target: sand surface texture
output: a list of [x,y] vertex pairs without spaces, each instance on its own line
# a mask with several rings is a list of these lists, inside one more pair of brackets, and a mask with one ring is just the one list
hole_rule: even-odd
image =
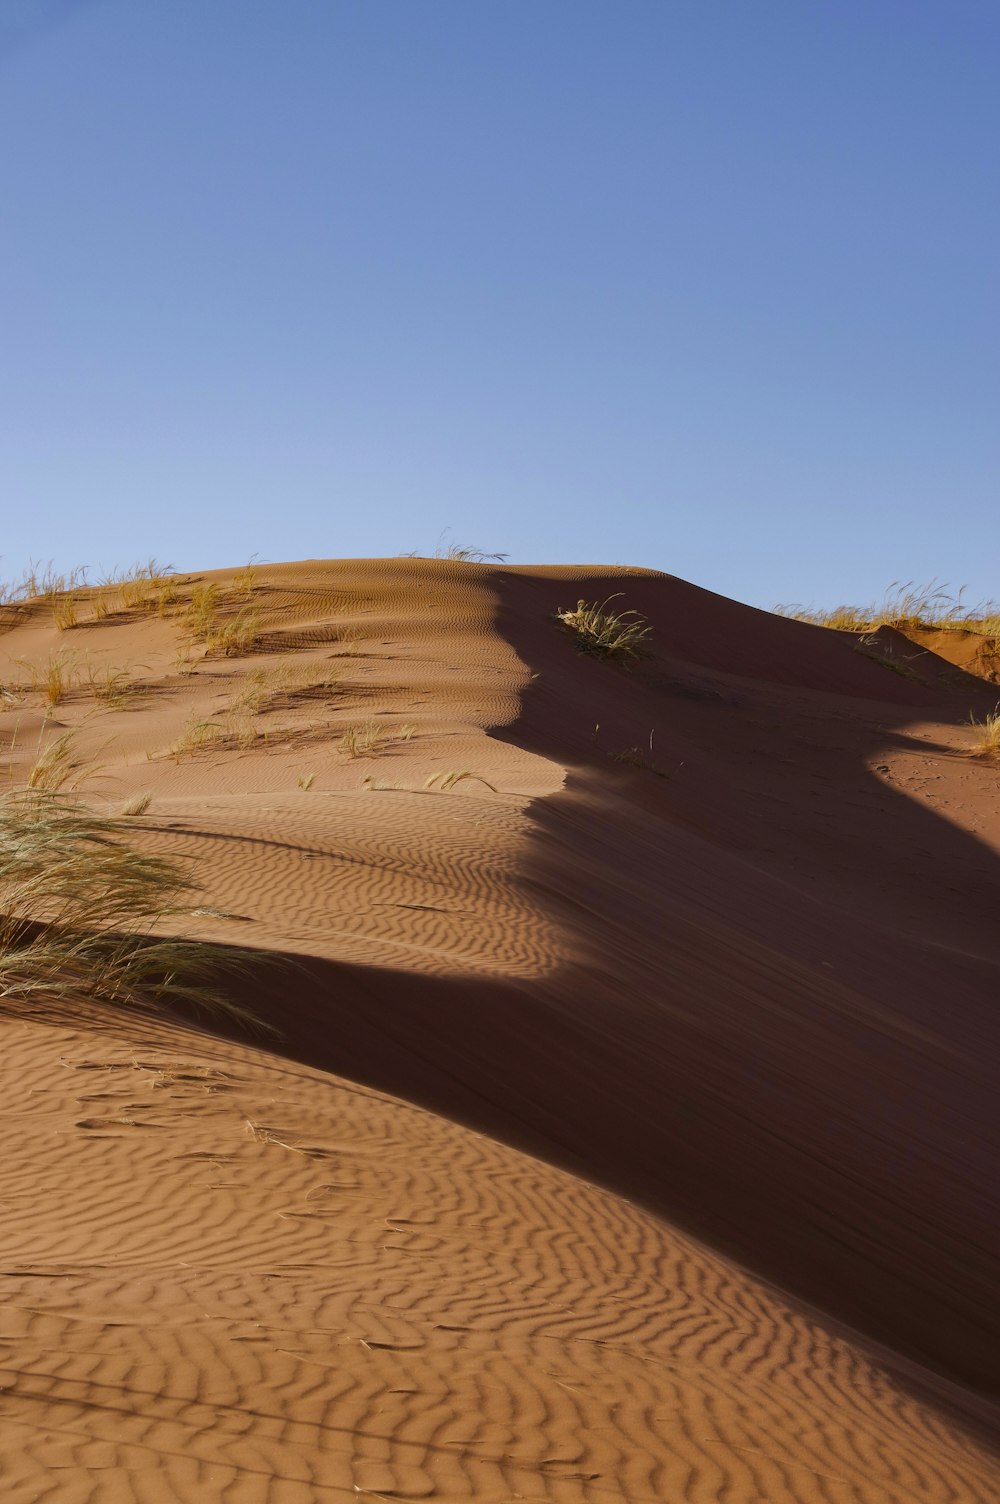
[[[869,641],[757,612],[665,575],[611,568],[522,568],[402,559],[308,563],[177,579],[165,599],[82,590],[62,631],[50,602],[1,609],[0,773],[15,786],[64,734],[83,797],[103,811],[151,800],[126,822],[136,844],[189,864],[201,887],[177,930],[261,957],[231,988],[277,1035],[249,1035],[224,1022],[20,1006],[1,1016],[0,1489],[10,1504],[300,1503],[345,1499],[767,1504],[992,1504],[1000,1496],[997,1037],[1000,1026],[1000,763],[976,754],[971,720],[992,711],[998,691],[943,641],[917,645],[885,630]],[[583,654],[553,613],[617,594],[653,624],[648,655],[630,669]],[[191,599],[213,585],[210,631],[193,619]]]

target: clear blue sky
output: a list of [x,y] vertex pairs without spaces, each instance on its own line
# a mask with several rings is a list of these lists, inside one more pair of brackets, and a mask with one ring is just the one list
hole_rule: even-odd
[[266,559],[432,552],[440,534],[526,562],[623,562],[658,567],[756,604],[871,598],[897,577],[967,582],[972,596],[1000,595],[1000,169],[1000,4],[995,0],[1,0],[0,38],[0,576],[14,576],[29,557],[110,566],[153,555],[184,570]]

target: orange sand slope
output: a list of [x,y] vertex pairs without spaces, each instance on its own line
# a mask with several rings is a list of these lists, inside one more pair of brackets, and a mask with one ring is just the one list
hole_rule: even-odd
[[[998,1318],[995,1073],[999,960],[997,763],[975,756],[970,718],[993,709],[995,689],[933,653],[885,639],[860,652],[853,638],[741,607],[670,577],[617,569],[525,569],[402,559],[308,564],[183,580],[167,603],[76,601],[76,624],[60,632],[50,602],[6,610],[0,646],[2,760],[16,784],[55,735],[98,764],[81,789],[101,809],[153,796],[130,826],[146,847],[194,861],[204,890],[181,926],[192,935],[270,952],[242,999],[282,1031],[277,1044],[217,1037],[172,1021],[8,1015],[5,1032],[0,1480],[13,1501],[306,1501],[346,1497],[585,1501],[992,1501],[1000,1495],[994,1451]],[[653,623],[650,655],[630,670],[582,655],[552,613],[617,593]],[[243,629],[192,643],[191,591],[216,583],[215,623]]]

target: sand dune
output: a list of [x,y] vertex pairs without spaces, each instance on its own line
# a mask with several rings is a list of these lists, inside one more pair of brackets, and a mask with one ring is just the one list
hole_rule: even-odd
[[[19,1501],[234,1500],[286,1504],[341,1497],[586,1501],[993,1501],[1000,1493],[995,1439],[999,1300],[996,1227],[999,765],[976,755],[969,717],[993,710],[995,688],[943,654],[883,630],[872,643],[748,609],[665,575],[618,569],[523,569],[407,559],[310,563],[182,580],[162,617],[148,601],[101,614],[81,591],[73,629],[60,631],[45,601],[8,612],[0,644],[2,762],[16,784],[56,734],[96,764],[81,790],[100,809],[152,795],[131,825],[143,846],[193,862],[203,889],[179,930],[262,953],[240,996],[281,1034],[255,1040],[178,1020],[18,1010],[5,1019],[0,1473],[7,1498]],[[652,622],[651,654],[629,671],[581,654],[553,612],[618,593]],[[254,616],[238,655],[193,645],[181,614],[192,589],[216,583],[218,621]],[[64,692],[47,708],[41,673],[56,662]]]

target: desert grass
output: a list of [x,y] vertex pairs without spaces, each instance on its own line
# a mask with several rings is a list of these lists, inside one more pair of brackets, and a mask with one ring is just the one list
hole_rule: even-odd
[[901,676],[919,683],[927,682],[913,669],[912,665],[895,657],[888,645],[882,646],[875,634],[866,633],[861,635],[855,646],[855,650],[879,665]]
[[776,613],[797,620],[837,630],[858,633],[871,633],[881,626],[892,626],[899,630],[950,630],[986,636],[1000,636],[1000,609],[995,602],[981,602],[974,606],[967,604],[965,585],[953,593],[948,586],[934,580],[923,585],[912,581],[894,582],[887,588],[882,601],[861,605],[839,605],[829,609],[817,609],[794,605],[779,605],[774,608]]
[[339,744],[342,750],[353,759],[365,756],[376,755],[393,744],[410,741],[417,730],[413,724],[406,723],[394,728],[388,728],[377,722],[370,720],[347,727],[342,736]]
[[98,669],[91,665],[87,665],[87,688],[95,700],[109,708],[116,709],[124,708],[139,699],[139,692],[127,668],[115,668],[107,664]]
[[194,586],[183,613],[182,622],[183,629],[193,640],[204,642],[215,627],[216,614],[220,603],[220,595],[217,583],[213,582],[207,585],[199,584]]
[[297,663],[287,658],[273,665],[252,670],[242,679],[230,705],[231,710],[256,715],[265,714],[284,703],[312,697],[334,689],[338,681],[337,676],[322,664],[309,662]]
[[431,775],[424,781],[423,788],[427,790],[434,790],[445,792],[452,789],[459,783],[466,780],[473,780],[481,783],[495,793],[500,791],[486,779],[470,770],[452,770],[439,772]]
[[53,605],[53,617],[56,627],[61,631],[71,630],[79,625],[78,607],[78,600],[76,594],[69,594],[55,598]]
[[244,607],[233,617],[210,626],[203,639],[209,654],[229,657],[244,656],[252,652],[260,640],[261,621],[259,612],[249,607]]
[[0,604],[7,605],[45,601],[53,601],[59,596],[73,592],[85,586],[87,570],[84,566],[61,574],[55,571],[52,561],[43,567],[40,561],[31,561],[17,581],[0,583]]
[[79,683],[79,668],[77,655],[69,652],[60,651],[51,653],[45,663],[39,664],[19,659],[19,666],[27,670],[30,691],[42,694],[47,704],[52,707],[62,702]]
[[209,719],[195,713],[190,717],[177,741],[171,749],[171,754],[177,763],[183,758],[209,749],[226,735],[226,726],[223,722]]
[[26,789],[40,793],[55,794],[68,788],[77,789],[85,777],[99,771],[92,759],[83,755],[78,746],[74,729],[50,738],[43,746],[40,741],[39,750],[26,778]]
[[302,791],[309,791],[313,786],[315,779],[315,773],[310,773],[306,775],[299,775],[296,780],[298,788]]
[[620,594],[610,597],[600,604],[588,603],[581,599],[572,610],[558,609],[555,617],[576,639],[581,650],[603,659],[629,663],[640,656],[651,633],[650,623],[637,612],[632,610],[614,611],[608,609],[612,601],[620,598]]
[[1000,755],[1000,704],[992,712],[987,714],[981,723],[970,717],[970,721],[975,735],[974,753],[980,757],[994,757]]
[[248,563],[235,573],[232,580],[232,589],[235,594],[247,600],[251,599],[258,582],[259,568],[253,557]]
[[146,813],[152,801],[152,794],[148,790],[134,796],[126,802],[121,811],[122,816],[130,818],[140,816]]
[[[148,1009],[180,1001],[253,1023],[250,1015],[227,1000],[213,983],[220,954],[209,946],[183,938],[151,936],[149,931],[166,918],[185,912],[182,901],[195,886],[174,862],[135,850],[124,842],[119,820],[98,815],[60,792],[35,790],[0,798],[0,998],[7,1006],[28,1003],[79,1005],[86,1001]],[[249,956],[232,952],[226,966],[247,968]]]
[[343,751],[352,759],[374,754],[384,746],[387,738],[385,728],[378,723],[370,720],[365,722],[347,727],[342,736],[339,744]]

